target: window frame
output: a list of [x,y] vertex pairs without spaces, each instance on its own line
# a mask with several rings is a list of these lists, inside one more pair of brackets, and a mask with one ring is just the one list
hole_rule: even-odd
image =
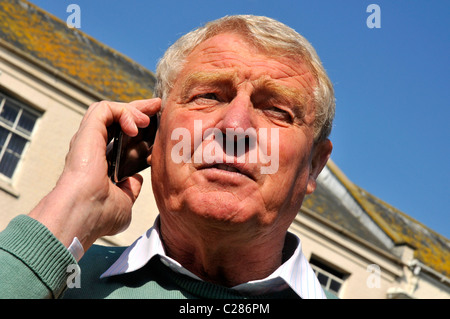
[[[347,278],[349,277],[349,273],[345,272],[320,258],[313,255],[310,259],[310,264],[319,282],[323,288],[333,293],[337,296],[339,296],[345,283]],[[339,289],[336,291],[331,289],[331,284],[333,280],[340,284]],[[324,276],[328,279],[325,285],[320,282],[319,278],[319,274]],[[331,270],[337,274],[334,274],[321,267],[320,264]]]
[[[4,155],[7,151],[8,146],[13,136],[15,135],[25,140],[25,144],[18,157],[18,161],[10,177],[2,172],[0,172],[0,180],[7,184],[11,185],[14,180],[16,175],[19,170],[34,134],[39,121],[42,115],[42,113],[30,106],[29,106],[8,94],[2,90],[0,93],[0,113],[7,101],[18,108],[18,112],[15,119],[13,124],[10,126],[2,121],[0,121],[0,127],[4,129],[8,132],[5,141],[1,150],[0,151],[0,161],[3,159]],[[25,111],[36,117],[35,118],[34,125],[29,135],[18,129],[18,125],[21,117]]]

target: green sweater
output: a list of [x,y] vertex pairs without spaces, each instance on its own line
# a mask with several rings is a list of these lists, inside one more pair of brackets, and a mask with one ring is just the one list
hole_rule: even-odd
[[[94,298],[98,299],[115,298],[148,298],[152,299],[163,298],[177,299],[182,298],[244,298],[248,297],[228,288],[210,283],[201,281],[176,273],[161,263],[158,257],[152,258],[145,267],[131,273],[99,279],[100,275],[114,263],[124,250],[124,247],[108,247],[95,245],[88,250],[79,263],[81,274],[78,278],[74,271],[75,260],[72,255],[53,235],[46,227],[28,216],[20,215],[12,220],[6,229],[0,233],[0,298]],[[291,289],[282,292],[258,296],[262,298],[299,298]]]

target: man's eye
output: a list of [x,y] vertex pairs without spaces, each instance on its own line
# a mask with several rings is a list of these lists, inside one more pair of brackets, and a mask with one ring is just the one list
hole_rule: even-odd
[[277,119],[283,120],[286,121],[292,121],[292,117],[290,113],[287,111],[283,109],[273,106],[271,107],[267,107],[264,111],[266,114]]
[[200,94],[195,97],[197,99],[214,100],[218,101],[219,99],[216,93],[203,93],[205,94]]

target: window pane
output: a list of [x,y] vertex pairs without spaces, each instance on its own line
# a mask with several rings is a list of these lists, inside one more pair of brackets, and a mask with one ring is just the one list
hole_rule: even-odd
[[0,112],[0,120],[8,125],[12,127],[16,119],[19,109],[16,105],[12,104],[9,100],[6,100],[4,105],[1,111]]
[[333,292],[338,293],[341,286],[341,285],[342,284],[337,281],[332,279],[330,285],[329,289]]
[[319,272],[318,277],[318,279],[321,285],[323,285],[325,288],[327,285],[328,277],[322,273]]
[[24,110],[19,120],[17,128],[20,131],[30,136],[33,129],[37,119],[37,116],[34,115]]
[[15,153],[19,158],[27,142],[27,140],[15,134],[13,134],[10,141],[7,146],[7,150],[8,150]]
[[9,133],[8,130],[4,129],[5,128],[0,127],[0,146],[3,146]]
[[19,158],[13,154],[6,151],[3,157],[0,162],[0,172],[10,178],[11,178],[13,174],[19,160]]

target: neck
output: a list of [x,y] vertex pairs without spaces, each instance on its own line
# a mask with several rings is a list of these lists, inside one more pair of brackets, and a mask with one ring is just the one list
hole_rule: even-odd
[[[228,287],[232,287],[249,281],[265,278],[275,271],[281,264],[285,233],[277,239],[270,236],[255,236],[251,238],[244,236],[240,238],[234,234],[230,236],[229,232],[195,231],[183,232],[181,228],[176,231],[171,227],[167,227],[168,223],[161,222],[161,233],[167,255],[176,260],[187,269],[202,279],[206,281]],[[204,236],[205,232],[209,235]]]

